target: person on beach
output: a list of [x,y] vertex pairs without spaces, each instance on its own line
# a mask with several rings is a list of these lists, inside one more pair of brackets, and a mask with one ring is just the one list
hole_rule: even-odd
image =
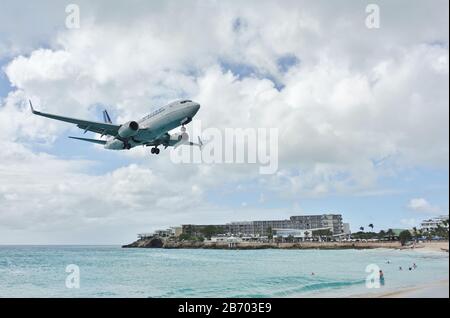
[[382,270],[379,270],[379,277],[380,283],[383,287],[385,283],[384,274]]
[[416,263],[413,263],[413,269],[416,269],[417,267]]
[[400,272],[401,271],[403,270],[401,265],[399,268]]

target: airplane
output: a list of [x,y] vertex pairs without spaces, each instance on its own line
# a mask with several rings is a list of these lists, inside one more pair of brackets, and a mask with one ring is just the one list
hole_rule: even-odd
[[[74,124],[76,124],[78,128],[83,129],[85,133],[89,131],[101,134],[101,138],[106,135],[106,140],[85,138],[70,136],[68,138],[90,142],[103,145],[105,149],[120,150],[126,149],[127,150],[137,146],[151,146],[151,154],[160,154],[158,146],[162,145],[165,149],[170,146],[177,147],[184,144],[202,147],[203,144],[199,136],[198,143],[190,142],[189,137],[186,131],[185,125],[192,121],[192,119],[200,109],[200,104],[189,100],[181,100],[170,103],[154,111],[137,121],[129,121],[123,124],[113,124],[107,111],[103,110],[103,116],[104,122],[91,121],[61,116],[53,114],[41,112],[34,109],[31,100],[29,100],[30,107],[33,114]],[[178,133],[169,134],[169,131],[181,125],[181,131]]]

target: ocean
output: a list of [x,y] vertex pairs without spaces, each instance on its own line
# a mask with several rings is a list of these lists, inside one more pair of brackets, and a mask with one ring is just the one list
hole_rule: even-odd
[[[0,246],[0,297],[206,297],[339,297],[388,291],[449,279],[449,259],[447,253],[419,251],[378,249],[366,250],[218,250],[196,249],[123,249],[117,246]],[[384,285],[379,288],[368,288],[365,283],[369,274],[365,269],[379,269],[384,272]],[[415,270],[408,270],[414,263],[418,266]]]

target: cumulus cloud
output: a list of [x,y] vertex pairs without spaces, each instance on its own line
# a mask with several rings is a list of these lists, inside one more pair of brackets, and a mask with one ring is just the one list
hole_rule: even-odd
[[[23,230],[40,233],[69,230],[74,241],[85,241],[81,234],[87,229],[93,230],[93,224],[100,232],[119,226],[123,227],[123,233],[134,234],[133,230],[141,224],[151,227],[160,226],[178,222],[177,219],[187,219],[183,214],[194,206],[199,215],[203,214],[208,206],[202,199],[202,189],[194,180],[186,179],[186,183],[178,182],[162,172],[134,164],[128,165],[105,174],[91,175],[86,172],[90,169],[98,167],[100,163],[79,159],[61,159],[45,153],[36,153],[17,143],[1,141],[0,145],[3,150],[0,155],[1,162],[0,171],[2,178],[0,186],[0,224],[2,241],[8,241],[8,231]],[[66,236],[65,241],[71,242]]]
[[[124,220],[144,217],[151,224],[169,224],[178,217],[179,221],[197,216],[208,210],[217,217],[233,212],[208,200],[208,191],[229,184],[252,183],[261,196],[261,204],[271,193],[295,203],[299,197],[376,192],[379,177],[413,167],[436,167],[444,170],[448,166],[449,118],[448,16],[438,9],[440,4],[380,1],[382,24],[378,31],[365,28],[365,2],[285,1],[281,4],[270,1],[247,2],[173,1],[124,6],[123,2],[80,2],[81,29],[67,30],[63,25],[65,14],[63,5],[42,2],[47,19],[38,33],[33,22],[20,32],[0,29],[9,36],[0,46],[0,56],[10,56],[11,60],[3,69],[14,89],[0,104],[0,132],[6,141],[0,163],[4,167],[0,183],[6,208],[0,214],[4,228],[26,227],[59,225],[70,215],[83,227],[91,220],[113,224],[128,224],[135,231],[138,222]],[[148,162],[148,154],[142,149],[111,155],[134,161],[105,174],[93,175],[88,167],[99,162],[63,158],[37,150],[32,146],[39,142],[51,146],[58,136],[73,128],[69,125],[33,116],[29,113],[27,99],[32,98],[36,107],[46,111],[84,118],[98,118],[98,106],[107,107],[118,122],[139,118],[155,107],[185,96],[200,102],[202,107],[198,115],[204,127],[228,128],[275,127],[279,129],[279,171],[274,175],[260,176],[257,168],[246,165],[173,165],[165,154]],[[8,15],[2,10],[0,14],[6,26],[13,15],[28,22],[28,14]],[[105,195],[99,195],[90,189],[107,189]],[[17,7],[11,3],[6,6],[17,14]],[[441,1],[440,7],[448,7],[448,2]],[[188,217],[180,217],[182,210]]]
[[427,213],[432,214],[437,214],[441,213],[441,208],[438,206],[433,205],[423,198],[414,198],[412,199],[411,199],[408,205],[409,209],[415,212]]

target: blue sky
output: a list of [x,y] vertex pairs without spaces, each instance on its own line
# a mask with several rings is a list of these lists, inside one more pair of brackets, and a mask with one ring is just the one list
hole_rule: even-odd
[[[119,244],[133,239],[135,233],[183,223],[211,223],[264,219],[283,219],[295,214],[341,213],[354,230],[371,223],[378,229],[410,227],[429,217],[449,212],[448,136],[448,17],[435,5],[421,2],[400,11],[388,2],[380,1],[385,15],[380,30],[368,30],[364,25],[364,5],[343,1],[336,16],[336,4],[319,1],[317,5],[301,1],[278,4],[266,0],[256,15],[252,4],[231,3],[199,6],[189,1],[173,10],[173,3],[150,4],[146,2],[124,9],[116,2],[105,12],[102,2],[96,5],[80,1],[82,27],[74,30],[64,29],[65,9],[45,1],[40,9],[47,18],[39,25],[11,1],[1,17],[0,33],[5,39],[0,45],[0,131],[3,135],[0,176],[0,243],[78,243]],[[260,175],[256,166],[188,164],[178,165],[171,162],[167,151],[156,157],[141,148],[126,152],[106,151],[91,144],[70,140],[67,136],[81,136],[83,132],[68,124],[60,124],[30,115],[25,100],[32,98],[36,107],[46,111],[102,121],[101,111],[106,108],[115,123],[139,118],[172,99],[187,97],[203,105],[197,116],[205,129],[278,127],[279,170],[273,175]],[[15,33],[11,32],[12,17],[27,22]],[[170,24],[176,18],[180,25]]]

